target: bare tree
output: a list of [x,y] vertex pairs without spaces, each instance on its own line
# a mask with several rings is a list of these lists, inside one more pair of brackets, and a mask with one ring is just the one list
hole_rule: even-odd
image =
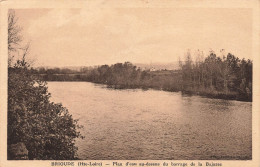
[[11,52],[17,51],[18,48],[22,40],[21,31],[22,30],[20,26],[17,25],[18,18],[15,16],[15,12],[12,10],[10,10],[8,14],[8,51]]
[[18,18],[16,15],[14,10],[9,10],[8,15],[8,65],[9,67],[12,65],[14,57],[16,57],[16,60],[19,60],[20,54],[20,52],[22,56],[21,61],[26,62],[25,59],[27,54],[28,54],[30,44],[28,42],[24,47],[22,44],[23,38],[21,34],[22,30],[22,29],[18,24]]

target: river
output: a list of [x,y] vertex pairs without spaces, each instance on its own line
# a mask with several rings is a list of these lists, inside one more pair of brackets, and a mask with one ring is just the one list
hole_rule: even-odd
[[74,119],[79,119],[79,124],[85,127],[80,131],[86,138],[75,141],[78,148],[78,155],[80,159],[97,160],[145,160],[149,159],[156,160],[191,160],[196,159],[200,160],[221,159],[252,159],[252,103],[230,100],[226,100],[205,98],[198,96],[185,96],[177,92],[168,92],[156,90],[148,90],[144,91],[139,89],[123,90],[108,89],[103,85],[99,85],[87,82],[48,82],[49,91],[52,95],[51,100],[57,103],[62,103],[69,111],[73,116]]

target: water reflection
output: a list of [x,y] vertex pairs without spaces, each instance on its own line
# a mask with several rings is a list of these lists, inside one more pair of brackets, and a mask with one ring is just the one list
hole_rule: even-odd
[[131,90],[122,90],[108,89],[102,86],[84,82],[64,82],[60,83],[52,81],[49,85],[49,90],[52,94],[52,100],[56,102],[62,102],[69,110],[75,119],[80,119],[79,123],[85,127],[81,132],[87,137],[83,140],[77,140],[77,146],[79,147],[78,154],[81,159],[169,159],[250,159],[252,147],[251,128],[251,113],[252,107],[251,103],[246,102],[232,101],[204,98],[197,96],[184,96],[180,93],[167,92],[155,90],[150,90],[144,91],[139,89]]

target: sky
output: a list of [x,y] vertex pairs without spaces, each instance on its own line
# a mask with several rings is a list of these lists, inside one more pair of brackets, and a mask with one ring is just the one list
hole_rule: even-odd
[[111,64],[128,61],[135,63],[165,63],[178,61],[179,57],[183,57],[189,48],[192,54],[198,49],[204,51],[206,57],[211,49],[218,54],[221,49],[225,49],[225,52],[230,52],[240,58],[251,59],[252,33],[252,11],[248,9],[208,8],[97,8],[84,9],[15,9],[16,15],[19,18],[18,23],[23,29],[22,33],[25,41],[30,41],[30,54],[29,58],[34,60],[34,66],[55,66],[59,67],[70,66],[89,66],[107,64]]

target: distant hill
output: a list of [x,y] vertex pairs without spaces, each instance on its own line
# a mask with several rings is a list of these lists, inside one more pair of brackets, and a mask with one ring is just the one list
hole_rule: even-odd
[[169,63],[152,63],[148,64],[140,63],[134,63],[135,66],[139,67],[143,70],[166,70],[164,69],[169,70],[175,70],[179,68],[179,66],[178,62],[171,62]]
[[[178,62],[171,62],[169,63],[152,63],[148,64],[142,63],[132,63],[136,66],[142,69],[143,70],[174,70],[179,68]],[[84,68],[91,69],[96,67],[98,66],[65,66],[61,67],[45,66],[41,66],[39,67],[34,68],[37,69],[41,69],[39,68],[49,69],[53,69],[57,68],[62,69],[68,69],[72,70],[79,71]]]

